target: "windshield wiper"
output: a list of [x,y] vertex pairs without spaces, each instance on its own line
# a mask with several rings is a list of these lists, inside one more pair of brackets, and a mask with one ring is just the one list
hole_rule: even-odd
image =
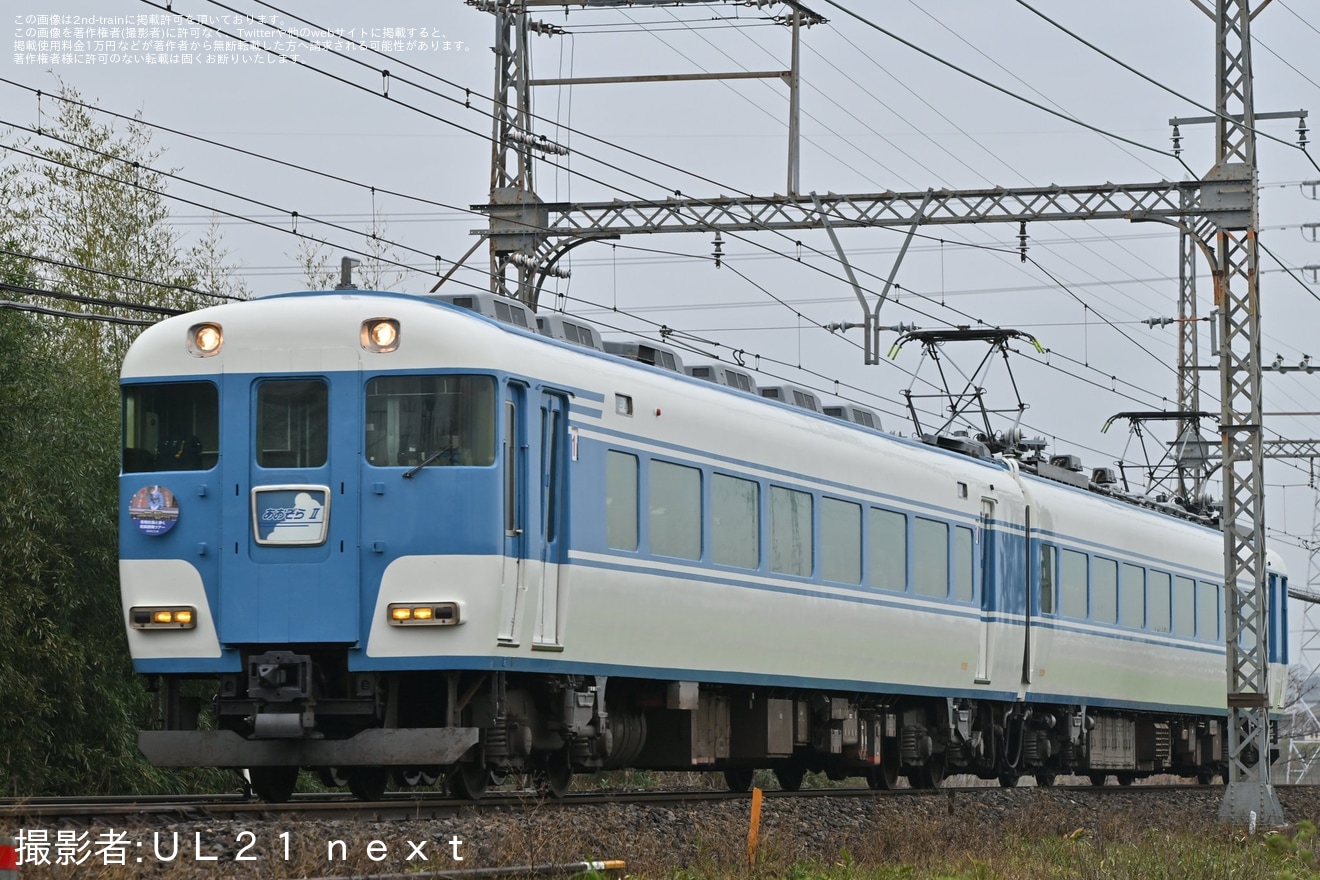
[[423,468],[433,463],[446,454],[452,454],[456,452],[455,446],[447,446],[432,453],[423,459],[422,461],[402,475],[404,479],[411,478]]

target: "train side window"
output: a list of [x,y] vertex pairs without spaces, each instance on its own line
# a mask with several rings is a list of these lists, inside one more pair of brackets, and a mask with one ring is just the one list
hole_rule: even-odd
[[872,507],[869,512],[868,536],[869,542],[869,555],[868,578],[871,586],[886,590],[905,592],[907,584],[907,518],[904,514]]
[[828,497],[823,497],[821,501],[821,523],[822,577],[826,580],[857,585],[861,582],[862,562],[862,522],[861,505]]
[[1221,618],[1219,606],[1220,587],[1216,584],[1199,580],[1197,584],[1196,610],[1197,624],[1197,634],[1200,639],[1211,641],[1216,641],[1219,637],[1219,622]]
[[711,541],[713,562],[748,569],[759,568],[760,535],[759,484],[753,481],[716,473],[711,476]]
[[266,468],[314,468],[326,465],[328,445],[328,385],[322,379],[266,380],[257,387],[256,440],[257,465]]
[[962,526],[956,526],[954,532],[954,598],[963,601],[972,601],[974,594],[974,535],[972,529]]
[[1119,576],[1119,604],[1120,622],[1123,626],[1133,628],[1144,628],[1146,620],[1146,573],[1144,568],[1130,563],[1122,563]]
[[1171,633],[1171,574],[1153,570],[1149,572],[1148,589],[1149,610],[1148,625],[1153,632],[1162,633]]
[[1064,616],[1079,619],[1086,619],[1088,615],[1087,564],[1088,560],[1086,554],[1077,551],[1062,549],[1060,555],[1059,612]]
[[609,449],[606,458],[606,505],[607,543],[610,548],[632,551],[638,550],[638,458],[634,455]]
[[1176,576],[1174,580],[1172,597],[1173,631],[1175,635],[1190,637],[1195,636],[1195,583],[1191,578]]
[[701,558],[701,471],[695,468],[653,459],[648,467],[648,523],[650,539],[649,547],[651,554],[695,560]]
[[1040,544],[1040,570],[1039,574],[1040,592],[1040,612],[1044,614],[1054,614],[1054,609],[1057,551],[1053,545]]
[[810,493],[793,490],[777,486],[770,486],[770,537],[771,569],[778,573],[807,577],[811,576],[813,568],[812,497]]
[[936,597],[947,597],[949,592],[949,532],[947,523],[916,517],[914,528],[914,554],[915,558],[914,587],[917,594]]
[[1116,561],[1099,557],[1093,557],[1091,577],[1091,614],[1094,621],[1104,623],[1116,623],[1118,618],[1118,567]]

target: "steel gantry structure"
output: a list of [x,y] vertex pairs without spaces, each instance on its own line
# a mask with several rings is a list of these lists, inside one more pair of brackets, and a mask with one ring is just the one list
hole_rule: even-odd
[[[493,291],[516,296],[535,308],[541,285],[563,255],[579,244],[627,235],[684,232],[780,232],[847,227],[907,227],[910,235],[919,226],[1011,222],[1119,219],[1170,223],[1181,230],[1179,311],[1195,316],[1195,250],[1209,260],[1218,320],[1220,395],[1220,466],[1222,478],[1228,727],[1228,784],[1220,815],[1224,820],[1282,824],[1282,814],[1269,780],[1268,645],[1261,395],[1257,174],[1249,22],[1271,0],[1222,0],[1190,1],[1214,20],[1216,35],[1216,163],[1201,181],[857,194],[802,195],[797,192],[797,41],[801,24],[825,21],[795,0],[755,0],[758,7],[783,2],[794,39],[793,66],[782,74],[791,90],[789,193],[780,196],[699,198],[677,194],[663,199],[544,203],[531,186],[536,152],[563,153],[562,147],[533,133],[527,43],[529,32],[554,34],[559,28],[527,20],[528,7],[610,6],[618,0],[467,0],[494,15],[496,23],[495,121],[490,201],[473,207],[490,215],[489,229],[473,231],[490,241]],[[1179,408],[1190,413],[1199,409],[1194,324],[1184,320],[1179,343]],[[857,287],[866,315],[868,363],[879,357],[877,307],[871,309]],[[1199,492],[1203,476],[1183,490]]]

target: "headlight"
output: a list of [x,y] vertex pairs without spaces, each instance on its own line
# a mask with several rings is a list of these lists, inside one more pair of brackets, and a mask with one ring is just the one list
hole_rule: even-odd
[[219,352],[223,344],[223,332],[220,324],[210,323],[204,323],[191,326],[188,333],[188,350],[195,357],[208,357],[213,356]]
[[398,320],[387,318],[373,318],[363,322],[361,332],[361,343],[363,348],[369,351],[381,353],[389,353],[398,348],[400,329]]
[[418,625],[451,626],[461,623],[460,608],[458,602],[430,602],[426,603],[396,603],[389,605],[387,614],[389,623],[394,626],[414,626]]
[[133,629],[195,629],[196,610],[190,606],[136,606],[130,609],[129,621]]

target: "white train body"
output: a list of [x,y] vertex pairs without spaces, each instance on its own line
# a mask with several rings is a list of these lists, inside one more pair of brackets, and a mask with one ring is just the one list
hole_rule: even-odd
[[[157,763],[258,767],[263,794],[279,798],[296,767],[347,768],[358,793],[371,793],[383,767],[447,767],[472,795],[485,771],[530,765],[556,784],[569,772],[618,766],[715,767],[738,786],[754,767],[773,767],[789,788],[809,769],[934,785],[945,771],[1048,781],[1058,772],[1117,773],[1121,781],[1158,771],[1203,777],[1222,770],[1225,708],[1221,534],[1211,528],[1030,472],[1016,460],[972,458],[510,326],[426,298],[362,292],[287,295],[198,311],[145,330],[123,364],[126,416],[121,568],[125,621],[136,668],[165,681],[165,730],[143,732],[142,746]],[[1272,569],[1273,707],[1282,705],[1285,576]],[[200,677],[218,682],[211,730],[189,731],[195,712],[177,683]],[[169,490],[165,521],[141,506],[152,487]],[[214,326],[223,338],[218,350],[199,354],[197,328]],[[379,320],[394,322],[393,347],[368,339]],[[188,617],[154,624],[161,609]]]

